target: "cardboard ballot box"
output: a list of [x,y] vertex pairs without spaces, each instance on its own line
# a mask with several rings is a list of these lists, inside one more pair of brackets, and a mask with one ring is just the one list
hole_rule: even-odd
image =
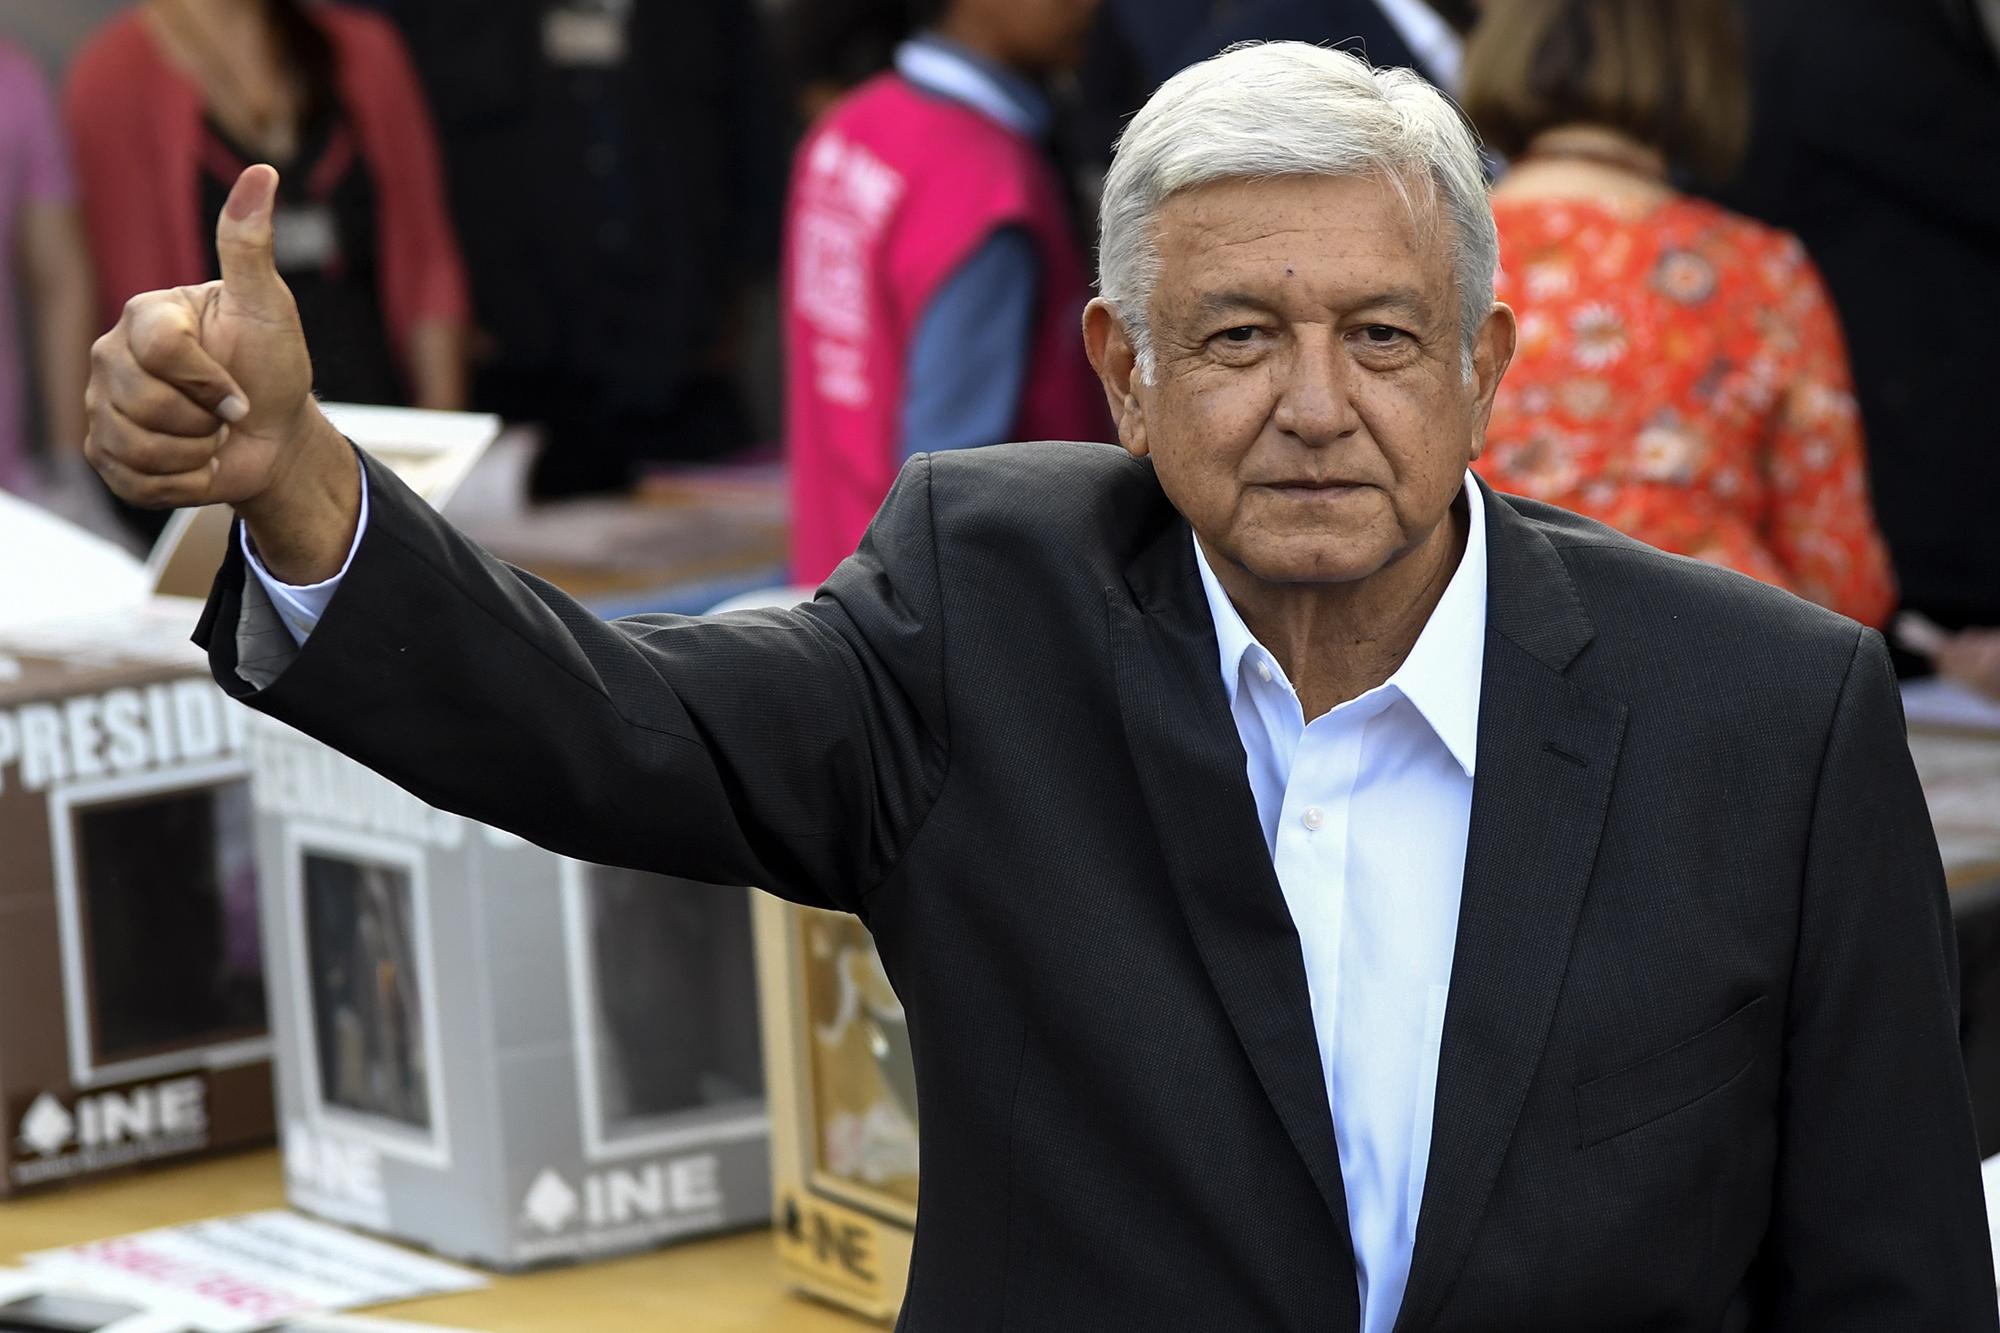
[[[230,531],[227,510],[213,507],[176,513],[143,570],[50,518],[9,513],[0,534],[0,562],[64,584],[65,599],[19,596],[0,608],[0,958],[0,1195],[105,1170],[269,1139],[275,1127],[245,744],[248,713],[223,697],[188,638]],[[434,497],[455,489],[499,430],[493,417],[328,406],[340,427]]]
[[266,717],[254,717],[249,742],[288,1197],[304,1210],[502,1270],[618,1252],[768,1219],[771,1191],[747,893],[571,861],[496,830],[432,808],[338,753]]
[[915,1080],[905,1016],[866,930],[857,919],[764,898],[755,903],[758,969],[770,1104],[775,1236],[785,1279],[802,1291],[884,1322],[895,1316],[907,1284],[917,1203],[917,1133]]
[[245,751],[247,713],[225,700],[187,636],[200,606],[176,599],[159,599],[110,613],[0,632],[0,986],[0,1102],[7,1132],[0,1139],[0,1195],[112,1169],[268,1139],[273,1129],[268,1033]]
[[[769,1168],[746,893],[577,862],[429,806],[320,743],[258,714],[249,732],[287,1194],[301,1209],[503,1270],[632,1250],[680,1237],[763,1222],[769,1215]],[[334,423],[436,506],[493,485],[472,467],[498,430],[491,419],[332,408]],[[517,496],[482,499],[510,514]]]

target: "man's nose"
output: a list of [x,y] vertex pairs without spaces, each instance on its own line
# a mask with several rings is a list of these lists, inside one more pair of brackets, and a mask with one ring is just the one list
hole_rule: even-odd
[[1289,363],[1284,367],[1272,423],[1308,446],[1326,446],[1355,433],[1361,426],[1352,395],[1358,370],[1352,364],[1338,335],[1331,330],[1307,329],[1294,336]]

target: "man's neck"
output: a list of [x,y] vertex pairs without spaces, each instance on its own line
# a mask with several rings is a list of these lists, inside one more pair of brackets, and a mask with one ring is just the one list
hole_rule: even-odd
[[1212,569],[1252,635],[1277,659],[1298,695],[1307,721],[1388,681],[1408,656],[1454,576],[1467,545],[1470,522],[1463,496],[1421,545],[1364,580],[1334,584],[1276,584],[1263,581],[1202,543]]

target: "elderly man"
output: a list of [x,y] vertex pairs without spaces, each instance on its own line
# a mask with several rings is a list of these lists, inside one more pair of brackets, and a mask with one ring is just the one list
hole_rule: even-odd
[[855,555],[797,610],[606,623],[475,548],[330,430],[309,398],[306,351],[268,255],[269,171],[246,174],[219,225],[230,274],[220,285],[147,297],[98,348],[92,453],[114,486],[148,503],[230,501],[246,525],[199,630],[230,692],[358,755],[429,800],[578,856],[761,887],[864,918],[909,1012],[923,1118],[923,1203],[903,1327],[928,1330],[1994,1329],[1995,1291],[1953,1017],[1954,975],[1941,873],[1880,640],[1852,623],[1723,571],[1665,556],[1563,512],[1491,494],[1466,474],[1514,340],[1513,316],[1490,299],[1496,242],[1472,140],[1449,104],[1419,79],[1305,45],[1277,44],[1229,53],[1170,80],[1130,125],[1104,196],[1103,290],[1085,330],[1125,447],[1030,443],[914,460]]

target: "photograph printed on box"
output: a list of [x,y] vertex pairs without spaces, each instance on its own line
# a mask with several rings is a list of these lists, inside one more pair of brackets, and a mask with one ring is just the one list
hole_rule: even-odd
[[66,808],[83,932],[92,1068],[204,1049],[263,1035],[266,1024],[251,805],[247,781],[233,777],[223,782],[72,801]]
[[814,1161],[817,1182],[848,1201],[907,1221],[917,1201],[917,1117],[915,1077],[906,1017],[865,926],[851,916],[802,909],[798,914],[810,1072]]
[[748,901],[743,891],[669,881],[648,873],[590,865],[582,871],[583,917],[587,936],[592,1058],[584,1062],[584,1077],[593,1078],[599,1142],[608,1147],[668,1130],[695,1112],[704,1121],[727,1111],[762,1114],[763,1079]]
[[415,944],[414,892],[408,867],[308,847],[302,851],[301,876],[311,1015],[320,1097],[326,1107],[382,1118],[423,1132],[433,1128],[421,996],[420,961]]

